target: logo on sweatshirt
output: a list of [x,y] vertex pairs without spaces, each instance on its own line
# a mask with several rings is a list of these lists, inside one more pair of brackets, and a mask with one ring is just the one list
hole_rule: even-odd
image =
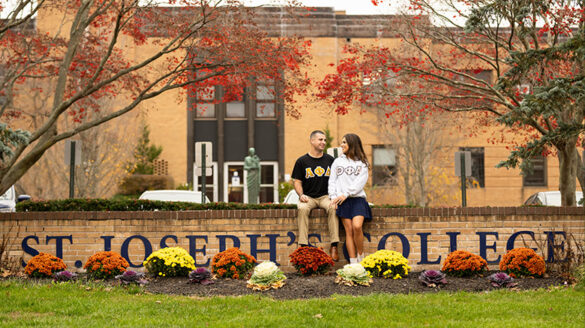
[[355,167],[351,166],[343,167],[340,166],[336,168],[336,173],[338,177],[344,173],[347,175],[358,175],[361,173],[362,167],[360,166]]
[[314,170],[314,171],[309,167],[305,169],[305,177],[306,179],[315,177],[316,176],[321,177],[324,175],[328,177],[329,175],[330,177],[330,167],[327,167],[327,170],[326,170],[320,166],[317,166]]

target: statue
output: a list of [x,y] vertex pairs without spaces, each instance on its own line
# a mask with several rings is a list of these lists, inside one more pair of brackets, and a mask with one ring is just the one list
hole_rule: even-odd
[[247,176],[246,183],[247,181],[248,199],[248,203],[252,204],[256,204],[259,202],[260,180],[260,159],[255,153],[255,148],[249,148],[249,154],[245,158],[244,164],[244,168],[247,172]]

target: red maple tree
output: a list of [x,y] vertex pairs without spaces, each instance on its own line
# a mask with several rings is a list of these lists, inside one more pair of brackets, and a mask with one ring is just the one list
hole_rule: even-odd
[[[386,92],[380,104],[392,109],[389,114],[399,113],[412,101],[427,105],[421,108],[424,112],[442,111],[462,113],[475,113],[479,123],[490,125],[499,124],[514,131],[524,139],[515,139],[509,145],[511,155],[498,166],[523,168],[530,171],[530,158],[541,155],[557,155],[560,165],[559,187],[563,206],[575,206],[576,180],[585,188],[585,169],[579,150],[583,145],[585,113],[585,75],[583,56],[585,52],[585,3],[581,0],[507,1],[499,0],[471,0],[441,1],[411,0],[404,14],[400,15],[396,30],[390,31],[403,46],[407,45],[411,52],[405,53],[394,48],[381,46],[357,46],[346,49],[348,57],[341,62],[336,73],[328,76],[320,83],[321,97],[335,102],[338,113],[344,114],[354,102],[367,102],[368,94],[355,91],[364,90],[363,82],[375,79],[401,79],[409,81],[408,88],[399,87],[385,88]],[[383,1],[371,1],[379,5]]]
[[[215,85],[227,86],[229,91],[220,102],[240,97],[242,88],[255,78],[275,80],[281,86],[289,114],[297,115],[292,98],[296,92],[305,92],[309,79],[299,71],[309,60],[308,48],[310,43],[299,38],[271,36],[258,27],[255,8],[244,7],[238,0],[169,0],[164,7],[161,1],[151,2],[132,0],[43,0],[39,1],[21,1],[0,24],[0,116],[3,122],[0,127],[0,194],[9,188],[56,143],[89,129],[95,128],[134,109],[143,102],[171,90],[179,90],[188,93]],[[49,95],[50,100],[41,112],[31,112],[27,95],[39,93]],[[104,99],[113,100],[114,109],[102,115],[87,115],[99,111]],[[65,119],[76,123],[67,128],[61,124]],[[285,8],[296,8],[297,4],[292,2]],[[31,122],[34,118],[37,128],[31,129]]]

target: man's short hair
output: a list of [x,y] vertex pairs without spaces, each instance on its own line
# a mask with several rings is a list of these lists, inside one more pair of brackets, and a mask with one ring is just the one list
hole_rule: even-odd
[[321,134],[326,135],[323,131],[319,130],[313,130],[315,131],[311,132],[310,137],[310,139],[314,139],[312,138],[317,134]]

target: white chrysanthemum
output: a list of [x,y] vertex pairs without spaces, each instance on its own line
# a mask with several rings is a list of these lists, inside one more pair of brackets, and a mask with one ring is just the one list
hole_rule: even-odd
[[269,261],[265,261],[255,267],[254,271],[254,275],[255,275],[259,278],[267,277],[271,275],[276,271],[278,270],[278,269],[277,265],[273,262]]
[[343,271],[346,276],[349,277],[362,277],[366,275],[367,275],[367,273],[365,269],[361,264],[357,263],[353,264],[348,264],[343,267]]

